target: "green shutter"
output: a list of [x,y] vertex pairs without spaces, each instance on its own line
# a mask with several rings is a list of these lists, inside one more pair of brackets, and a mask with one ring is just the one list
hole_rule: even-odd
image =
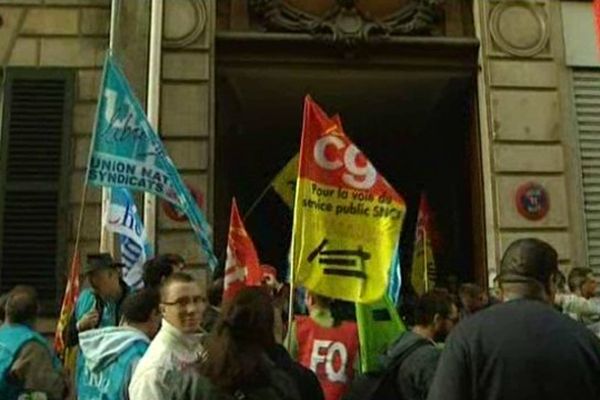
[[68,236],[68,187],[69,151],[73,102],[73,71],[56,69],[15,69],[6,69],[4,92],[4,109],[1,134],[0,209],[0,290],[5,291],[18,284],[30,284],[36,288],[45,310],[55,310],[59,300],[57,273],[63,269],[67,259],[66,251]]
[[573,80],[576,112],[583,184],[584,210],[587,235],[588,261],[591,268],[600,270],[600,70],[576,69],[573,72]]

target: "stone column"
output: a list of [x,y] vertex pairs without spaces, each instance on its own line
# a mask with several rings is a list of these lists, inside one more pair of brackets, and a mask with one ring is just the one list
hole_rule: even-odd
[[[216,11],[215,0],[165,1],[165,19],[163,44],[160,131],[169,153],[179,170],[184,180],[193,188],[202,194],[205,199],[203,209],[212,223],[212,204],[214,128],[214,42]],[[206,260],[192,231],[188,222],[177,222],[168,218],[162,209],[158,210],[158,251],[163,252],[175,252],[180,254],[191,264],[198,267],[206,265]]]
[[[565,150],[568,134],[561,117],[563,109],[568,106],[561,99],[563,91],[560,71],[564,63],[559,2],[555,0],[513,1],[491,0],[481,1],[475,0],[475,25],[481,44],[479,83],[479,112],[486,214],[486,231],[489,281],[491,286],[501,256],[505,248],[517,238],[536,237],[548,242],[557,249],[561,264],[565,267],[570,265],[575,254],[576,240],[567,201],[571,190],[567,183],[573,177]],[[531,182],[546,190],[549,207],[547,213],[537,220],[534,212],[527,217],[522,207],[527,205],[535,212],[536,207],[518,196],[520,188]]]

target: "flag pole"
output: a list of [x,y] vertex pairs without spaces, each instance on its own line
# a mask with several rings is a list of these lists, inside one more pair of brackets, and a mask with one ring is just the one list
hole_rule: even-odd
[[[288,310],[287,339],[286,346],[289,352],[291,348],[292,338],[291,331],[293,322],[294,314],[293,315],[294,303],[295,279],[295,267],[294,263],[295,255],[295,242],[294,238],[295,236],[293,229],[291,238],[289,268],[290,268],[289,272],[290,288]],[[300,190],[296,190],[294,198],[293,219],[293,226],[296,227],[296,217],[295,204],[298,203],[299,191]],[[300,164],[298,167],[298,176],[296,180],[296,188],[299,188]]]
[[426,229],[422,228],[421,227],[422,233],[423,247],[423,251],[424,269],[423,267],[424,275],[424,286],[425,292],[426,294],[429,290],[428,269],[427,248],[427,233]]
[[[158,125],[160,109],[160,81],[161,59],[161,53],[163,22],[163,0],[154,0],[151,4],[151,14],[150,33],[149,54],[147,92],[147,114],[148,122],[155,131],[158,131]],[[156,196],[148,192],[144,192],[144,225],[149,243],[155,253],[156,243]]]
[[257,207],[260,202],[265,196],[272,185],[272,180],[265,188],[258,197],[244,214],[243,219],[245,221],[251,213]]
[[[111,188],[104,186],[102,188],[101,213],[101,225],[100,248],[100,252],[108,252],[114,256],[114,236],[106,227],[105,220],[105,216],[110,206],[111,198]],[[111,3],[110,26],[109,39],[109,53],[112,54],[114,47],[117,29],[118,11],[120,7],[120,0],[112,0]]]

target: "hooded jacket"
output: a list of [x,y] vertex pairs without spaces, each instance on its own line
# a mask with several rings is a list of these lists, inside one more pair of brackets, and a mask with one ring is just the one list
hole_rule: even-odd
[[81,352],[84,360],[84,365],[77,389],[79,399],[100,399],[104,400],[121,399],[129,399],[128,388],[133,373],[139,361],[149,347],[150,341],[144,333],[134,328],[128,327],[109,327],[82,332],[79,336]]
[[415,349],[402,363],[395,374],[395,383],[397,391],[401,394],[401,398],[407,400],[423,400],[427,398],[428,392],[433,380],[439,359],[442,351],[435,347],[435,343],[412,332],[408,331],[400,336],[393,345],[391,345],[384,355],[382,361],[384,369],[390,368],[394,361],[403,355],[407,350],[420,341],[424,342],[423,345]]

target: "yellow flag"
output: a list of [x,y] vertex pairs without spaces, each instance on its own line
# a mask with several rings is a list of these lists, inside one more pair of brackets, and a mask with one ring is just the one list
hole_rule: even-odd
[[298,166],[299,154],[297,153],[284,167],[273,180],[272,185],[275,191],[288,206],[291,210],[293,208],[294,202],[296,180],[298,172]]
[[340,124],[334,119],[330,118],[307,96],[305,103],[303,129],[297,189],[294,213],[293,248],[294,281],[317,293],[334,298],[363,303],[369,303],[381,299],[387,288],[389,272],[394,256],[405,212],[405,205],[403,200],[343,132]]

